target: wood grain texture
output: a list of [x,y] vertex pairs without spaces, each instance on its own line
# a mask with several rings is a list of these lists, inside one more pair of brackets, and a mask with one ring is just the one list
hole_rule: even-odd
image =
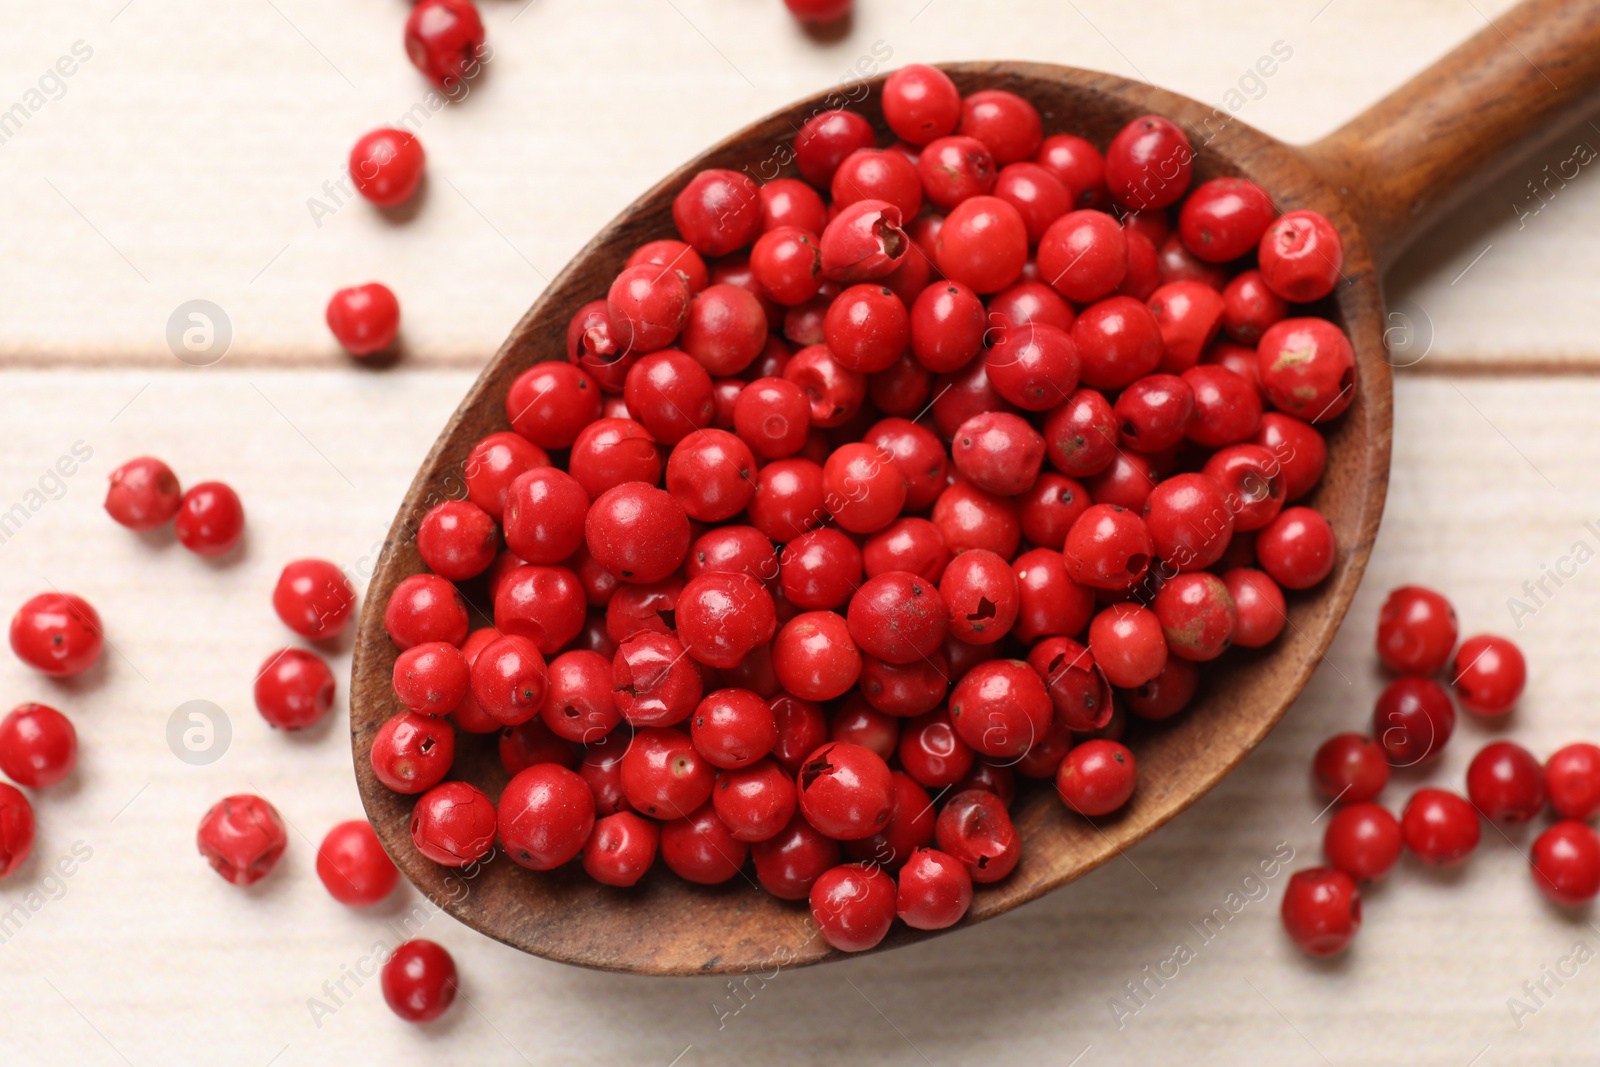
[[[1366,235],[1379,270],[1385,269],[1420,233],[1478,189],[1526,156],[1530,150],[1593,109],[1600,96],[1600,4],[1590,0],[1528,0],[1501,16],[1442,60],[1330,135],[1305,149],[1314,166],[1344,199]],[[1577,176],[1583,165],[1574,161],[1557,179],[1558,186]]]
[[[946,66],[963,92],[1000,87],[1028,97],[1045,115],[1047,132],[1069,128],[1103,145],[1133,117],[1152,112],[1170,116],[1195,132],[1197,181],[1224,174],[1250,176],[1286,210],[1311,207],[1329,216],[1346,236],[1346,282],[1323,310],[1343,323],[1357,350],[1359,388],[1349,412],[1328,429],[1330,464],[1311,502],[1332,522],[1340,548],[1334,572],[1320,587],[1292,599],[1286,635],[1266,653],[1235,652],[1215,670],[1209,690],[1178,722],[1134,738],[1144,786],[1120,815],[1092,825],[1072,816],[1046,788],[1028,792],[1013,813],[1026,847],[1017,871],[1000,883],[979,887],[965,925],[980,924],[1096,868],[1168,821],[1211,787],[1266,735],[1299,692],[1331,640],[1359,581],[1382,509],[1390,444],[1390,380],[1382,343],[1382,314],[1377,282],[1360,233],[1338,199],[1319,183],[1299,155],[1239,122],[1219,122],[1216,110],[1158,89],[1107,75],[1035,64],[978,63]],[[578,872],[533,873],[501,860],[479,874],[469,897],[455,891],[460,879],[417,854],[408,837],[412,799],[386,790],[371,772],[369,754],[376,731],[397,709],[390,683],[396,650],[383,629],[382,606],[400,580],[423,569],[409,532],[432,503],[450,494],[471,446],[486,433],[506,429],[505,394],[513,378],[538,360],[564,358],[564,326],[578,307],[603,291],[639,243],[671,235],[670,200],[694,172],[710,166],[754,170],[773,158],[805,118],[828,105],[820,93],[765,119],[691,161],[630,207],[554,280],[469,392],[402,504],[360,620],[352,685],[352,730],[358,779],[373,825],[404,871],[429,898],[471,927],[528,952],[584,966],[649,974],[724,974],[838,958],[808,923],[804,908],[776,901],[745,877],[708,892],[658,870],[636,890],[623,892],[597,885]],[[457,758],[456,773],[498,795],[506,779],[492,753]],[[935,936],[898,926],[880,950]],[[883,131],[875,78],[862,111]]]

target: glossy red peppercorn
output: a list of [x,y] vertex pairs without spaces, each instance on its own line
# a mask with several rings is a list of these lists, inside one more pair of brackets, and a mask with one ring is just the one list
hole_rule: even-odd
[[[1144,520],[1156,556],[1185,572],[1209,567],[1221,559],[1233,534],[1233,516],[1223,487],[1207,474],[1185,473],[1166,479],[1152,489],[1145,504]],[[1261,541],[1258,537],[1257,546],[1260,553]]]
[[428,940],[416,939],[399,944],[385,962],[381,974],[381,986],[385,1001],[396,1015],[407,1022],[424,1023],[438,1019],[452,1004],[457,992],[458,980],[456,965],[448,952],[436,943]]
[[1340,328],[1327,320],[1318,318],[1291,318],[1276,323],[1264,333],[1258,347],[1259,372],[1261,388],[1273,405],[1282,411],[1314,423],[1325,422],[1343,413],[1354,399],[1356,381],[1353,349],[1348,338]]
[[1118,425],[1112,406],[1098,390],[1079,388],[1063,403],[1050,411],[1043,428],[1047,444],[1047,459],[1062,473],[1075,478],[1088,477],[1102,472],[1117,455]]
[[402,650],[427,641],[439,641],[458,646],[465,639],[469,626],[465,602],[452,583],[436,575],[418,574],[404,579],[391,594],[384,613],[385,628],[391,638]]
[[[553,450],[570,448],[582,429],[599,417],[602,397],[600,388],[592,376],[576,366],[547,360],[521,373],[508,388],[506,402],[507,418],[515,432],[541,449]],[[639,369],[647,360],[642,359],[629,372],[628,381],[632,382]]]
[[959,91],[947,75],[935,68],[921,64],[910,64],[891,73],[883,86],[881,102],[887,123],[897,137],[912,145],[925,145],[952,132],[961,120],[962,106]]
[[853,533],[872,533],[885,527],[897,517],[904,506],[908,490],[907,481],[891,453],[860,441],[839,446],[828,458],[823,468],[822,486],[826,508],[840,526]]
[[[526,565],[515,567],[504,576],[495,592],[494,625],[505,634],[527,637],[543,655],[554,655],[582,632],[586,621],[586,593],[577,576],[566,568]],[[623,585],[608,603],[608,610],[622,595]]]
[[1270,198],[1258,184],[1243,178],[1221,177],[1202,183],[1185,199],[1179,215],[1177,230],[1186,247],[1200,259],[1213,263],[1222,263],[1236,259],[1256,249],[1277,212]]
[[635,810],[662,819],[682,818],[693,812],[710,798],[716,775],[716,768],[695,749],[688,735],[680,730],[663,728],[647,728],[637,731],[622,761],[621,780],[624,795]]
[[374,738],[370,755],[373,770],[378,779],[391,790],[406,794],[421,793],[441,782],[453,764],[455,752],[455,731],[449,721],[403,712],[387,720]]
[[340,823],[328,832],[318,850],[316,864],[318,877],[333,898],[340,903],[353,907],[369,907],[386,899],[396,888],[399,877],[398,870],[383,848],[370,823],[365,818]]
[[954,281],[947,281],[926,287],[916,298],[910,311],[910,338],[913,351],[921,364],[934,373],[950,373],[968,364],[982,350],[987,322],[982,301],[970,287]]
[[834,204],[842,211],[859,202],[873,201],[892,206],[898,213],[897,221],[916,217],[922,206],[923,190],[916,166],[902,153],[874,148],[858,149],[842,160],[829,185]]
[[1109,193],[1120,203],[1138,211],[1160,209],[1177,202],[1187,190],[1192,172],[1194,154],[1188,138],[1176,124],[1160,116],[1145,116],[1132,121],[1115,136],[1106,152],[1104,174]]
[[749,246],[760,233],[761,209],[758,191],[754,182],[744,174],[726,169],[707,169],[696,174],[673,201],[673,219],[682,237],[700,253],[707,256],[722,256]]
[[421,854],[433,862],[450,867],[465,867],[483,860],[492,851],[497,827],[496,805],[480,790],[466,782],[445,782],[429,790],[420,797],[414,806],[410,826],[413,844]]
[[419,525],[416,540],[419,555],[430,570],[452,581],[465,581],[487,570],[493,562],[499,545],[499,531],[494,518],[480,506],[469,501],[452,500],[443,502],[430,510]]
[[748,855],[750,845],[737,839],[719,819],[712,804],[706,803],[694,812],[683,818],[668,821],[661,826],[660,851],[666,866],[680,877],[695,884],[714,885],[728,881],[738,874]]
[[1205,448],[1215,449],[1249,440],[1257,433],[1263,419],[1261,395],[1251,382],[1219,365],[1202,364],[1184,371],[1181,376],[1195,393],[1195,411],[1187,430],[1188,439]]
[[794,227],[814,235],[821,233],[826,223],[827,212],[820,195],[810,184],[793,178],[780,178],[762,184],[759,190],[762,208],[763,233],[785,226]]
[[273,607],[284,624],[301,636],[321,640],[332,640],[343,632],[353,613],[356,600],[355,589],[339,567],[325,560],[303,559],[287,564],[281,573],[273,594]]
[[1020,660],[1002,659],[979,664],[958,681],[950,695],[949,708],[950,718],[962,740],[979,754],[1000,759],[1017,758],[1048,733],[1054,710],[1052,702],[1043,680],[1031,666]]
[[1327,296],[1342,278],[1343,254],[1342,239],[1331,223],[1317,211],[1292,211],[1275,220],[1261,236],[1258,249],[1258,261],[1265,283],[1279,296],[1294,303],[1306,303]]
[[917,171],[928,200],[939,210],[948,211],[971,197],[989,194],[995,186],[998,168],[991,152],[983,142],[969,136],[943,136],[928,144],[918,158]]
[[1159,619],[1148,609],[1133,603],[1118,603],[1110,606],[1095,616],[1089,627],[1088,646],[1095,660],[1111,684],[1123,688],[1137,688],[1158,675],[1167,663],[1168,650]]
[[612,665],[610,656],[588,649],[571,649],[556,657],[548,666],[549,685],[540,714],[545,724],[557,735],[571,741],[587,744],[599,744],[621,721],[622,717],[612,694]]
[[1033,158],[1040,150],[1042,139],[1042,118],[1034,105],[1022,97],[1004,90],[990,89],[971,93],[963,99],[961,120],[956,132],[983,141],[1001,166]]
[[[992,344],[984,359],[984,372],[995,393],[1004,400],[1028,411],[1048,410],[1065,401],[1077,386],[1081,362],[1076,344],[1067,331],[1041,322],[1030,322],[1020,326],[1002,328],[996,337],[991,330]],[[979,414],[1001,414],[1005,412],[986,411]]]
[[1406,846],[1426,864],[1439,867],[1455,866],[1464,861],[1478,845],[1481,833],[1478,813],[1467,800],[1452,792],[1433,788],[1424,788],[1416,791],[1407,803],[1401,818],[1401,828]]
[[1255,531],[1269,524],[1281,511],[1286,499],[1286,486],[1279,463],[1270,451],[1255,444],[1237,444],[1219,450],[1206,461],[1201,473],[1215,480],[1222,488],[1233,519],[1234,531]]
[[657,823],[631,812],[618,812],[596,820],[590,839],[583,848],[582,861],[585,872],[601,884],[619,887],[634,886],[651,867],[657,854],[661,831]]
[[1082,304],[1091,303],[1111,295],[1123,281],[1128,265],[1128,246],[1123,228],[1110,216],[1100,211],[1080,210],[1063,215],[1051,224],[1039,241],[1038,264],[1040,278],[1067,299]]
[[790,822],[797,808],[797,793],[794,777],[772,759],[762,759],[743,767],[719,775],[712,799],[716,814],[735,840],[752,843],[768,841],[779,835]]
[[1479,635],[1463,640],[1454,657],[1453,684],[1463,708],[1479,716],[1496,716],[1505,714],[1514,708],[1521,695],[1526,682],[1527,671],[1525,659],[1516,645],[1507,639],[1494,635]]
[[[1259,270],[1246,270],[1235,276],[1222,291],[1222,327],[1227,336],[1238,343],[1254,348],[1268,328],[1285,318],[1288,309],[1285,301],[1270,290]],[[1251,364],[1255,363],[1252,351]]]
[[938,589],[921,577],[905,572],[889,572],[866,581],[850,600],[847,618],[850,632],[857,646],[865,653],[893,664],[912,664],[933,655],[943,643],[948,622],[946,605]]
[[1380,612],[1377,631],[1377,648],[1379,657],[1388,668],[1397,672],[1430,675],[1442,669],[1454,648],[1458,634],[1455,611],[1447,599],[1435,591],[1419,586],[1403,586],[1391,591]]
[[[585,427],[574,441],[566,470],[586,495],[580,500],[563,479],[551,476],[548,465],[538,471],[541,479],[518,490],[524,509],[532,508],[532,515],[518,517],[525,527],[515,535],[527,540],[540,530],[561,530],[563,535],[553,540],[567,541],[565,532],[575,526],[581,530],[583,513],[591,500],[626,482],[659,483],[664,463],[655,438],[640,422],[625,418],[601,418]],[[565,523],[549,511],[566,511]],[[560,560],[538,560],[526,557],[529,562],[556,562]]]
[[368,200],[381,207],[392,208],[403,204],[413,196],[422,181],[425,165],[425,153],[419,140],[406,130],[380,127],[362,136],[351,149],[348,164],[350,177],[357,191]]
[[1399,859],[1403,844],[1399,823],[1387,809],[1369,801],[1348,804],[1334,814],[1324,835],[1324,851],[1329,863],[1359,882],[1379,879],[1388,873]]
[[1543,809],[1547,794],[1543,768],[1534,756],[1520,745],[1507,741],[1497,741],[1484,746],[1474,757],[1467,770],[1466,781],[1468,797],[1478,812],[1491,821],[1509,824],[1519,824],[1529,821]]
[[734,406],[734,430],[755,454],[765,460],[777,459],[792,455],[803,447],[810,427],[810,405],[802,388],[795,383],[782,378],[766,377],[752,382],[741,390]]
[[1233,645],[1250,648],[1262,647],[1274,641],[1287,624],[1286,601],[1277,583],[1264,572],[1251,568],[1235,568],[1224,572],[1222,578],[1234,602],[1237,620],[1233,638]]
[[1390,683],[1380,695],[1375,705],[1373,732],[1394,766],[1409,766],[1423,761],[1438,753],[1449,740],[1455,726],[1455,713],[1449,695],[1441,685],[1431,679],[1417,676],[1407,676]]
[[588,548],[595,560],[626,583],[647,584],[662,580],[673,573],[682,563],[687,554],[690,538],[689,522],[682,505],[668,493],[640,482],[632,482],[610,489],[594,501],[585,521]]
[[743,689],[725,688],[709,694],[697,706],[690,721],[690,736],[696,751],[714,766],[726,769],[742,768],[766,756],[777,742],[778,728],[770,707],[758,694]]
[[104,505],[106,512],[119,524],[140,532],[158,529],[173,519],[179,508],[181,493],[178,479],[167,464],[157,458],[145,456],[128,461],[111,473]]
[[407,54],[414,66],[438,88],[448,93],[454,93],[460,81],[474,77],[479,68],[485,39],[484,27],[474,4],[469,0],[420,0],[406,21],[404,40]]
[[756,242],[750,256],[751,271],[755,279],[775,302],[787,306],[799,305],[815,296],[823,280],[820,240],[817,234],[792,226],[782,226],[765,230]]
[[1353,879],[1343,871],[1328,867],[1316,867],[1293,873],[1286,888],[1281,909],[1282,922],[1291,939],[1307,954],[1317,957],[1331,956],[1344,951],[1361,926],[1361,895]]
[[850,286],[838,295],[830,306],[824,321],[824,332],[828,350],[839,364],[850,371],[869,374],[885,370],[892,365],[909,344],[910,334],[909,315],[900,299],[892,290],[881,284],[859,284]]
[[98,614],[86,600],[74,594],[51,592],[36,595],[25,602],[12,618],[9,631],[11,648],[18,658],[31,667],[53,677],[67,677],[83,673],[98,661],[104,646],[104,631]]
[[1014,869],[1021,856],[1022,848],[1003,799],[988,790],[974,789],[955,794],[943,807],[936,822],[936,838],[939,849],[963,865],[974,882],[989,883],[1002,880]]
[[1078,208],[1103,207],[1109,206],[1109,198],[1104,179],[1104,157],[1092,143],[1078,136],[1067,134],[1056,134],[1044,139],[1036,158],[1037,162],[1056,176],[1074,194]]
[[641,631],[620,642],[612,660],[611,677],[615,702],[624,719],[634,726],[667,726],[680,722],[689,717],[702,697],[702,675],[695,662],[686,657],[683,645],[674,636],[650,631]]
[[265,721],[274,728],[288,730],[304,729],[321,721],[332,707],[336,686],[332,671],[320,657],[306,650],[286,648],[274,653],[265,660],[255,678],[253,693],[256,706]]
[[1155,317],[1163,340],[1164,350],[1159,369],[1167,373],[1181,373],[1198,364],[1202,355],[1211,345],[1220,329],[1224,307],[1222,298],[1216,290],[1202,283],[1190,281],[1176,281],[1159,286],[1147,299],[1147,304]]
[[[1154,371],[1162,359],[1162,341],[1159,324],[1155,316],[1143,302],[1124,296],[1110,296],[1085,308],[1074,321],[1070,335],[1077,347],[1080,360],[1080,377],[1082,384],[1100,390],[1117,390]],[[1108,420],[1112,427],[1112,440],[1115,441],[1115,420]],[[1063,473],[1082,476],[1063,467]]]
[[741,373],[760,355],[766,344],[768,336],[767,314],[757,296],[745,288],[720,281],[693,295],[678,344],[716,377]]
[[1152,607],[1160,623],[1169,651],[1175,656],[1192,661],[1203,662],[1216,658],[1230,646],[1237,623],[1237,612],[1231,594],[1221,578],[1206,572],[1191,572],[1177,575],[1162,586],[1155,596]]
[[1136,766],[1132,752],[1115,740],[1089,740],[1068,752],[1055,777],[1056,789],[1063,802],[1072,810],[1086,816],[1097,817],[1107,815],[1123,807],[1132,795],[1137,781]]
[[828,836],[841,841],[869,837],[883,829],[892,815],[893,783],[888,766],[879,755],[861,746],[846,742],[828,742],[809,755],[797,775],[798,802],[800,811],[813,826]]
[[808,120],[802,127],[794,142],[796,164],[806,181],[819,188],[829,188],[834,174],[841,162],[858,149],[875,146],[876,133],[864,117],[853,111],[838,109],[819,113]]
[[838,865],[841,855],[838,843],[819,832],[797,813],[778,834],[754,845],[751,850],[757,877],[763,889],[782,900],[805,900],[820,875]]
[[1171,656],[1160,673],[1127,695],[1127,709],[1140,718],[1152,721],[1159,721],[1173,717],[1186,708],[1197,691],[1200,679],[1199,668],[1191,661]]
[[1600,747],[1581,742],[1564,746],[1549,757],[1544,769],[1551,807],[1555,813],[1563,819],[1586,820],[1600,809]]
[[26,796],[21,791],[6,783],[0,781],[0,879],[7,877],[21,867],[31,853],[35,835],[35,821],[32,807]]
[[914,929],[931,930],[944,929],[960,921],[970,907],[972,894],[972,879],[963,863],[946,853],[932,848],[915,849],[898,874],[897,915]]
[[1577,908],[1587,904],[1600,894],[1600,838],[1590,826],[1571,820],[1559,822],[1545,830],[1534,842],[1530,857],[1534,881],[1544,895],[1558,905]]
[[937,265],[948,279],[967,285],[979,294],[995,293],[1008,287],[1019,278],[1027,258],[1028,242],[1026,226],[1020,213],[1010,203],[992,196],[974,196],[960,203],[948,214],[937,240]]
[[0,771],[19,784],[32,789],[46,788],[64,779],[75,768],[78,748],[76,731],[69,719],[56,709],[37,703],[25,703],[15,708],[0,721]]
[[393,686],[396,697],[411,711],[421,714],[438,716],[449,714],[466,696],[470,681],[470,671],[465,659],[455,646],[442,642],[425,642],[404,651],[397,657],[393,671]]
[[480,507],[496,522],[501,518],[510,484],[522,473],[531,468],[550,466],[550,460],[544,450],[515,433],[499,432],[482,438],[470,452],[464,468],[464,478],[470,501]]
[[1321,514],[1308,507],[1297,506],[1286,509],[1258,533],[1255,544],[1256,553],[1263,569],[1279,584],[1291,589],[1306,589],[1319,583],[1330,573],[1336,560],[1336,546],[1331,525]]
[[1068,532],[1063,551],[1070,576],[1075,582],[1099,589],[1123,589],[1143,578],[1149,567],[1155,551],[1149,529],[1140,517],[1127,509],[1108,504],[1094,504],[1085,510]]
[[949,633],[960,640],[974,644],[990,645],[1002,639],[1013,627],[1021,608],[1020,589],[1014,572],[1003,556],[986,549],[974,548],[960,554],[946,567],[940,582],[940,595],[949,610]]
[[264,878],[276,865],[287,845],[287,832],[281,816],[269,802],[255,795],[236,795],[225,798],[209,809],[201,821],[197,837],[199,850],[219,875],[232,884],[239,886],[250,886]]
[[586,782],[572,771],[554,764],[533,765],[514,776],[505,788],[498,805],[498,824],[500,840],[515,863],[534,870],[548,870],[560,866],[575,857],[589,837],[595,817],[594,796]]
[[230,551],[242,538],[244,527],[244,513],[238,495],[222,482],[205,482],[191,487],[183,494],[175,521],[175,531],[179,542],[192,552],[205,557],[220,556]]
[[836,949],[847,952],[865,951],[876,946],[887,934],[895,918],[897,890],[893,879],[875,863],[852,863],[831,868],[816,878],[809,894],[812,915],[825,940]]
[[1390,767],[1385,748],[1376,741],[1354,733],[1343,733],[1332,736],[1318,748],[1313,761],[1313,778],[1322,793],[1330,799],[1349,804],[1371,801],[1379,795],[1389,779]]

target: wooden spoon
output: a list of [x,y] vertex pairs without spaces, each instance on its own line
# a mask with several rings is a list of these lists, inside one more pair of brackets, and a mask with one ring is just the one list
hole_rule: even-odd
[[[1359,390],[1351,409],[1328,430],[1328,471],[1311,501],[1332,522],[1340,546],[1337,566],[1322,586],[1291,598],[1288,627],[1275,646],[1252,655],[1236,651],[1210,672],[1201,698],[1177,720],[1134,740],[1141,780],[1133,801],[1117,817],[1091,822],[1070,814],[1047,787],[1022,796],[1013,814],[1026,851],[1010,878],[978,889],[964,926],[1004,913],[1097,867],[1161,826],[1202,795],[1259,743],[1300,692],[1334,635],[1361,577],[1382,511],[1391,451],[1391,390],[1379,274],[1416,234],[1503,167],[1544,127],[1581,114],[1600,78],[1600,0],[1535,0],[1514,10],[1338,132],[1306,148],[1286,146],[1211,107],[1160,89],[1094,71],[1020,62],[961,63],[944,67],[963,93],[1001,87],[1030,99],[1045,116],[1046,132],[1074,132],[1104,146],[1125,123],[1144,113],[1164,114],[1187,128],[1197,151],[1195,182],[1221,175],[1246,175],[1270,192],[1281,210],[1316,209],[1331,219],[1345,238],[1345,280],[1325,309],[1350,332],[1358,360]],[[423,570],[413,539],[416,524],[434,503],[462,493],[462,466],[475,440],[507,427],[503,401],[512,378],[535,361],[563,358],[567,320],[580,305],[603,294],[634,247],[673,234],[672,197],[702,167],[744,169],[764,179],[805,118],[827,107],[820,93],[753,124],[691,161],[630,206],[566,267],[521,320],[450,421],[405,497],[368,591],[355,652],[351,713],[355,766],[367,812],[390,854],[424,894],[463,923],[510,945],[553,960],[624,972],[684,975],[764,971],[839,957],[816,933],[805,906],[778,902],[745,877],[712,889],[688,885],[660,868],[632,891],[601,887],[576,870],[531,873],[498,854],[470,876],[432,864],[416,852],[408,835],[414,797],[395,795],[375,780],[368,754],[378,727],[399,708],[390,686],[396,650],[383,629],[383,607],[398,581]],[[507,780],[491,739],[462,738],[454,774],[497,794]],[[929,936],[897,924],[882,947],[896,947]],[[860,109],[886,134],[877,101],[881,77]]]

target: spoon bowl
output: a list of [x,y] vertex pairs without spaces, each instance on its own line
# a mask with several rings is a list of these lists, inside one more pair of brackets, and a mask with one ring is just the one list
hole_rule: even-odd
[[[1344,281],[1315,310],[1344,326],[1354,345],[1359,386],[1349,411],[1327,427],[1327,473],[1308,501],[1331,521],[1339,548],[1334,572],[1317,588],[1291,596],[1284,634],[1266,650],[1233,650],[1208,670],[1199,697],[1181,717],[1137,731],[1132,744],[1139,763],[1139,786],[1130,803],[1113,817],[1090,821],[1070,813],[1046,784],[1028,783],[1012,813],[1025,847],[1018,868],[1002,882],[977,887],[964,927],[1000,915],[1100,866],[1169,821],[1211,788],[1267,735],[1303,688],[1330,643],[1362,576],[1383,507],[1390,458],[1391,383],[1379,273],[1417,232],[1514,153],[1535,128],[1584,107],[1600,69],[1600,1],[1535,0],[1515,10],[1349,126],[1307,149],[1286,146],[1216,109],[1176,94],[1111,75],[1037,63],[989,62],[943,65],[962,93],[994,88],[1016,92],[1039,107],[1048,133],[1075,132],[1103,147],[1131,119],[1154,112],[1183,125],[1195,147],[1194,183],[1220,176],[1246,176],[1267,190],[1280,210],[1312,209],[1330,218],[1345,240]],[[369,749],[380,725],[398,710],[390,679],[397,652],[383,626],[383,605],[399,581],[424,569],[413,540],[417,524],[434,504],[464,495],[463,467],[476,440],[507,428],[503,402],[512,380],[535,361],[565,359],[564,332],[575,309],[604,293],[632,251],[646,241],[673,236],[673,196],[701,169],[721,166],[765,179],[793,173],[786,149],[798,127],[837,93],[803,99],[727,138],[664,179],[603,230],[544,291],[472,387],[419,471],[388,536],[359,624],[350,704],[357,780],[371,821],[400,868],[434,903],[481,933],[541,957],[612,971],[677,975],[746,973],[840,958],[819,935],[806,907],[769,897],[747,875],[713,888],[690,885],[659,868],[631,891],[604,887],[573,868],[532,873],[499,854],[463,872],[437,866],[415,851],[408,832],[414,797],[392,794],[372,774]],[[490,738],[461,737],[453,774],[497,796],[508,779]],[[856,108],[888,139],[879,104],[880,76]],[[935,936],[897,924],[878,951]],[[487,622],[487,595],[466,590]]]

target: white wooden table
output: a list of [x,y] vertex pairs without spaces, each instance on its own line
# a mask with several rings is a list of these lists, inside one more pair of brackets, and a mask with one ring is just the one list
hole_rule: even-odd
[[[1513,734],[1539,753],[1600,731],[1593,648],[1600,570],[1583,566],[1518,627],[1507,603],[1581,541],[1598,549],[1600,360],[1600,181],[1581,174],[1532,217],[1525,182],[1600,132],[1585,126],[1462,211],[1397,267],[1390,295],[1432,338],[1428,356],[1397,381],[1394,473],[1387,516],[1363,591],[1328,659],[1283,725],[1218,790],[1122,861],[1003,919],[916,947],[851,963],[778,975],[738,1002],[721,980],[644,980],[578,971],[519,955],[434,914],[409,889],[378,914],[353,914],[330,900],[313,875],[314,844],[332,823],[359,814],[342,711],[308,737],[271,733],[250,705],[251,672],[286,636],[267,599],[284,560],[320,554],[362,574],[418,461],[478,367],[568,255],[658,174],[760,113],[839,78],[878,42],[899,62],[1003,57],[1057,61],[1141,76],[1203,100],[1220,100],[1277,40],[1294,52],[1239,116],[1291,141],[1325,134],[1506,8],[1504,1],[1233,0],[1160,16],[1107,0],[971,4],[956,0],[866,0],[847,37],[823,44],[800,35],[774,0],[482,0],[497,58],[471,98],[425,122],[429,187],[413,219],[392,223],[357,202],[312,218],[357,133],[396,118],[425,95],[398,46],[405,6],[395,0],[85,1],[0,8],[0,111],[23,104],[0,146],[7,254],[0,258],[0,512],[23,502],[29,518],[0,545],[0,606],[52,585],[86,594],[103,613],[115,650],[89,678],[55,686],[0,656],[0,704],[43,699],[73,716],[84,744],[79,774],[38,798],[37,858],[0,888],[0,953],[0,1063],[290,1065],[336,1063],[936,1064],[1027,1063],[1592,1064],[1600,966],[1573,962],[1600,949],[1600,928],[1543,904],[1523,867],[1534,827],[1505,840],[1493,830],[1465,870],[1439,877],[1408,862],[1367,896],[1366,925],[1352,953],[1332,963],[1308,963],[1283,939],[1275,913],[1287,874],[1258,878],[1258,864],[1293,850],[1295,867],[1316,859],[1322,826],[1306,774],[1313,747],[1335,729],[1362,728],[1381,682],[1369,650],[1384,590],[1414,579],[1449,592],[1469,629],[1513,633],[1534,670]],[[106,472],[143,451],[165,456],[188,482],[218,476],[238,487],[251,519],[247,553],[223,567],[115,528],[99,510]],[[194,855],[193,828],[215,798],[250,789],[271,797],[295,827],[282,869],[252,892],[229,888]],[[462,967],[464,1002],[434,1028],[399,1024],[361,970],[407,923],[448,945]],[[352,367],[332,348],[320,312],[332,288],[376,277],[393,285],[405,306],[405,359],[382,373]],[[234,334],[226,359],[208,368],[185,367],[167,348],[167,318],[193,298],[220,305]],[[168,716],[189,699],[213,700],[229,714],[233,742],[216,763],[191,767],[167,748]],[[1432,777],[1454,786],[1488,729],[1469,721]],[[93,455],[69,480],[45,472],[80,441]],[[1195,957],[1162,985],[1145,979],[1183,943]],[[38,80],[81,41],[70,78]],[[1383,799],[1397,807],[1418,778],[1399,776]],[[1236,916],[1203,924],[1235,892]],[[1538,1009],[1513,1018],[1508,997]]]

